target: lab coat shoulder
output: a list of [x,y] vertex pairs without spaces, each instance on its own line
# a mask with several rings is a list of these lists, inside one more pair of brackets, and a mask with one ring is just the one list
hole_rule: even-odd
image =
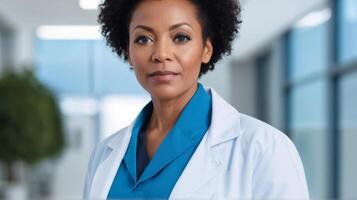
[[272,198],[295,199],[308,199],[309,197],[304,170],[301,159],[293,142],[283,133],[277,129],[259,120],[245,114],[239,113],[240,123],[240,136],[239,138],[242,150],[246,156],[250,158],[252,165],[252,198],[257,199],[263,198],[266,199]]
[[240,128],[240,135],[239,139],[242,141],[242,145],[254,147],[257,153],[261,153],[265,151],[271,146],[278,141],[282,140],[291,142],[289,138],[283,133],[279,130],[268,124],[253,117],[239,112]]
[[127,126],[116,132],[103,140],[96,145],[95,146],[91,153],[87,168],[83,192],[83,198],[86,199],[89,197],[90,192],[95,174],[99,166],[108,156],[111,152],[112,150],[110,147],[110,145],[115,143],[120,146],[120,142],[117,141],[122,139],[127,134],[130,127],[131,126]]

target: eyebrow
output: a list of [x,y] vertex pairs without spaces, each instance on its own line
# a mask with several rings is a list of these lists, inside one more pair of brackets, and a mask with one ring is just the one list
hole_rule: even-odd
[[[181,26],[186,25],[192,28],[193,29],[191,25],[187,23],[183,22],[184,23],[173,24],[175,25],[170,26],[169,31],[171,31],[171,30],[179,28]],[[143,25],[138,25],[131,31],[133,31],[138,28],[140,28],[148,31],[152,33],[155,31],[150,27]]]

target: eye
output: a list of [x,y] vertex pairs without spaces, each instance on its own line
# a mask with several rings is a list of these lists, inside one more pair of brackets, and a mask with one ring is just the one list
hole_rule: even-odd
[[174,41],[178,42],[179,43],[183,43],[187,41],[190,41],[191,40],[190,36],[189,36],[185,34],[184,34],[180,33],[182,34],[177,34],[175,37]]
[[148,37],[144,36],[140,36],[136,38],[134,42],[142,45],[146,44],[151,40],[153,40]]

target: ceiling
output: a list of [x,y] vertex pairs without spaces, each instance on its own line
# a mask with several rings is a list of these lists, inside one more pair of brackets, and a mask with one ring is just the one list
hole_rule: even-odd
[[[239,38],[235,41],[232,54],[235,59],[245,59],[250,57],[280,34],[282,33],[296,21],[313,9],[327,3],[327,0],[244,0],[243,5],[242,18],[243,22],[239,36]],[[0,0],[0,21],[9,25],[14,29],[21,28],[33,29],[40,25],[96,25],[97,10],[84,10],[79,7],[78,0]]]
[[10,22],[16,26],[35,27],[39,25],[79,25],[83,24],[88,25],[92,25],[96,24],[97,10],[84,10],[79,7],[78,0],[0,0],[0,15]]

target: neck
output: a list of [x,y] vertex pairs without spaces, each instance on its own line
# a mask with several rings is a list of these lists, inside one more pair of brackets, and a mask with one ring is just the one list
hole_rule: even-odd
[[174,98],[167,100],[168,99],[164,100],[158,98],[152,97],[153,107],[153,111],[148,126],[148,130],[153,130],[158,132],[158,133],[166,135],[171,129],[185,106],[189,101],[197,90],[198,84],[195,84],[195,86],[186,91],[182,94]]

